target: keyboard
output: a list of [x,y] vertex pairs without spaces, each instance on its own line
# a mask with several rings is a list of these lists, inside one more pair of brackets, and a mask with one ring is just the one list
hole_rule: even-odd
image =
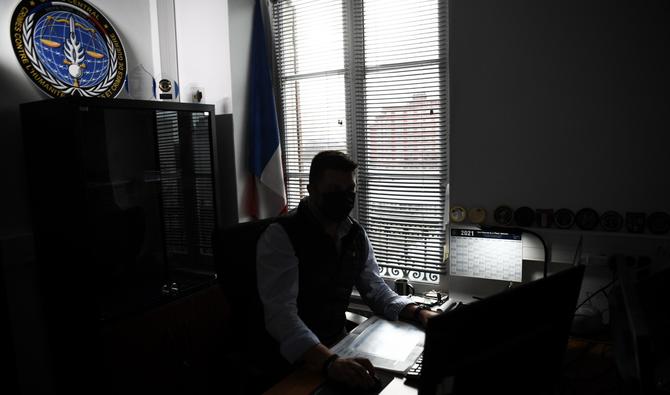
[[421,372],[422,366],[423,354],[421,354],[410,368],[405,375],[406,382],[407,381],[414,382],[418,382]]

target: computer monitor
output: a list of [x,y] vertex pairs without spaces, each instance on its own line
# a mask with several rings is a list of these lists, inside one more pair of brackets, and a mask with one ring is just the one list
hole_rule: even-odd
[[430,319],[427,323],[422,373],[419,382],[419,395],[434,394],[476,394],[505,392],[541,394],[550,390],[560,377],[564,354],[585,268],[578,265],[543,278],[511,288],[482,300],[467,304]]

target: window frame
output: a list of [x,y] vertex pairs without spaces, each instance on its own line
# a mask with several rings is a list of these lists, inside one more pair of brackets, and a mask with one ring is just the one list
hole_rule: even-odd
[[[353,32],[353,26],[364,26],[362,13],[354,13],[355,7],[361,7],[361,0],[342,0],[343,12],[343,42],[344,68],[315,74],[343,74],[345,87],[346,135],[346,144],[348,152],[352,159],[359,163],[358,131],[365,129],[365,115],[360,116],[358,108],[357,99],[364,97],[364,88],[355,82],[361,80],[360,75],[365,75],[365,62],[352,62],[356,58],[364,58],[364,45],[358,45],[354,42],[365,35],[364,31]],[[451,60],[449,43],[450,31],[452,27],[450,7],[450,1],[443,1],[444,5],[438,5],[438,9],[442,11],[439,16],[440,28],[444,35],[440,48],[440,58],[444,63],[444,73],[439,75],[444,97],[445,153],[444,199],[443,228],[443,247],[447,249],[449,220],[448,216],[449,204],[449,152],[450,112]],[[443,282],[448,273],[445,253],[439,273],[433,273],[417,269],[401,269],[379,263],[382,276],[386,278],[396,278],[400,277],[409,278],[414,281],[424,282],[434,286]],[[288,179],[291,174],[286,168],[286,135],[284,115],[284,105],[279,68],[277,64],[278,57],[275,41],[275,35],[272,33],[273,45],[271,46],[273,74],[277,96],[278,117],[280,128],[283,161],[285,169],[286,184],[288,189]],[[360,210],[358,198],[351,216],[358,219]],[[272,32],[276,32],[276,26],[272,25]],[[282,0],[272,1],[273,5]],[[274,23],[274,18],[267,18]]]

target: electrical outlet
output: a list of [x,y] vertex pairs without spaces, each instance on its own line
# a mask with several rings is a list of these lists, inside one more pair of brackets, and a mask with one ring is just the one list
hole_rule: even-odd
[[205,102],[205,98],[204,87],[198,84],[194,84],[190,86],[189,93],[189,97],[191,102],[196,103],[201,103]]

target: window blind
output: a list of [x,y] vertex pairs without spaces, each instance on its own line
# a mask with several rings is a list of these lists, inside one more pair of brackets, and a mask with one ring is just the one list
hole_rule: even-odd
[[288,204],[290,208],[297,206],[301,197],[306,196],[310,163],[315,154],[326,149],[347,151],[347,126],[345,86],[344,37],[344,7],[341,0],[294,0],[275,2],[273,10],[276,71],[279,76],[279,90],[283,112],[282,116],[283,150]]
[[294,207],[305,194],[310,162],[315,153],[325,149],[337,149],[347,152],[359,163],[358,180],[357,217],[367,231],[380,266],[388,268],[391,274],[424,273],[444,273],[443,248],[445,241],[445,212],[447,203],[448,153],[447,3],[439,0],[416,0],[411,2],[394,0],[279,1],[273,7],[275,53],[283,123],[282,127],[289,207]]
[[358,178],[360,200],[358,218],[365,226],[380,264],[395,268],[438,273],[444,273],[443,252],[445,240],[445,220],[447,169],[447,116],[446,2],[435,0],[415,0],[410,2],[394,0],[354,1],[353,52],[364,56],[352,56],[352,68],[357,71],[353,80],[357,92],[353,109],[356,121],[355,136],[356,158],[361,167]]

